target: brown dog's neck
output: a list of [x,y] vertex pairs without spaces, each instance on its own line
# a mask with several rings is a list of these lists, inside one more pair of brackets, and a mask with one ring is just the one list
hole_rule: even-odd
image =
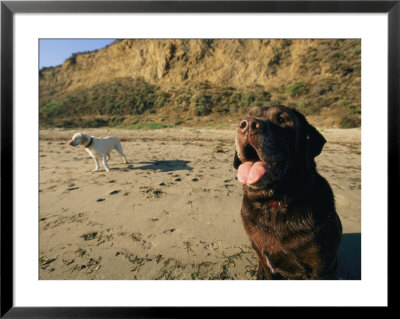
[[281,208],[286,208],[288,206],[287,202],[283,200],[281,201],[275,200],[277,201],[271,200],[266,202],[266,206],[270,207],[270,208],[274,207]]
[[260,187],[259,188],[246,185],[243,186],[244,192],[244,196],[252,200],[261,200],[264,202],[270,202],[287,203],[287,198],[295,199],[298,198],[306,198],[308,193],[313,191],[312,190],[315,186],[315,181],[318,173],[314,172],[314,173],[296,176],[296,178],[290,177],[276,185]]
[[266,200],[252,201],[252,206],[255,210],[264,209],[268,210],[268,211],[276,214],[277,213],[285,213],[288,207],[288,203],[286,199],[281,199],[283,200]]

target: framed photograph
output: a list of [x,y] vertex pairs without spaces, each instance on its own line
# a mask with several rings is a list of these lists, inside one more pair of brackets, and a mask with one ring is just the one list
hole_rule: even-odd
[[231,306],[266,312],[279,307],[389,307],[388,238],[389,210],[393,208],[393,194],[398,185],[399,27],[400,3],[393,1],[1,1],[1,316],[158,317],[187,316],[194,306],[199,312],[228,310]]

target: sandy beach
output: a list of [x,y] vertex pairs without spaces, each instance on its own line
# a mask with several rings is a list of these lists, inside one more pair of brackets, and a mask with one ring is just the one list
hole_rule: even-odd
[[[109,164],[111,171],[107,173],[101,163],[99,172],[93,172],[95,164],[83,147],[68,147],[67,142],[77,130],[50,129],[40,131],[40,177],[39,194],[40,202],[39,221],[40,231],[39,264],[39,278],[43,280],[63,279],[68,280],[139,280],[172,279],[183,280],[206,279],[223,279],[246,280],[254,279],[258,263],[243,227],[240,215],[242,188],[236,179],[236,171],[233,166],[235,130],[182,129],[156,130],[89,129],[83,131],[97,137],[114,136],[119,138],[129,163],[123,165],[123,160],[117,152],[112,152]],[[361,129],[319,129],[328,141],[321,155],[316,158],[318,170],[330,183],[335,195],[337,210],[343,225],[343,234],[338,271],[340,279],[361,279]]]

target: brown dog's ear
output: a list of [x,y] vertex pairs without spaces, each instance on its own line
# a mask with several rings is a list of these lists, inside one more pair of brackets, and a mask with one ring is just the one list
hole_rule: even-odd
[[304,115],[299,112],[299,111],[295,109],[291,109],[294,114],[296,115],[300,122],[298,126],[299,130],[297,134],[297,138],[296,145],[304,145],[304,134],[306,139],[305,150],[305,154],[307,159],[312,160],[320,154],[327,140],[318,132],[316,128],[309,124]]
[[326,140],[314,127],[309,124],[308,123],[306,134],[307,141],[306,154],[307,158],[313,159],[314,158],[320,154],[326,142]]
[[236,151],[235,150],[234,161],[233,165],[235,169],[239,169],[238,168],[242,163],[238,156]]

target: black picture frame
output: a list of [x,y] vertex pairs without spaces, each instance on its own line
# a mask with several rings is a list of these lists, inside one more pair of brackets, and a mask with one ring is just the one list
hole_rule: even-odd
[[[53,318],[57,317],[70,318],[116,318],[139,317],[160,318],[191,317],[195,312],[197,316],[210,311],[210,308],[195,309],[173,307],[169,308],[91,307],[57,307],[53,308],[39,307],[27,308],[14,306],[13,299],[13,170],[13,22],[13,16],[17,13],[125,13],[129,12],[142,13],[259,13],[388,13],[388,157],[388,216],[390,221],[390,211],[395,212],[397,205],[395,199],[398,195],[399,179],[399,157],[400,129],[398,124],[399,116],[400,76],[400,1],[360,1],[1,1],[1,282],[1,309],[0,316],[8,318]],[[226,317],[231,311],[238,315],[243,309],[230,309],[212,308],[214,314]],[[254,311],[263,311],[263,308],[246,309],[246,318]],[[268,309],[269,315],[277,309]],[[388,244],[391,233],[389,231]],[[388,302],[390,308],[390,297]]]

